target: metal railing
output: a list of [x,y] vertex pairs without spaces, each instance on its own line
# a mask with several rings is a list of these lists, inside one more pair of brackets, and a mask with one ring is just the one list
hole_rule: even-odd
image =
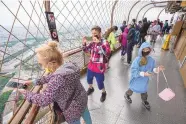
[[[15,114],[15,115],[9,123],[12,124],[16,122],[17,123],[32,124],[30,123],[42,124],[40,123],[52,124],[53,122],[53,115],[51,107],[49,106],[46,107],[41,109],[39,106],[32,104],[25,100],[22,105],[18,108],[16,113]],[[66,52],[64,56],[66,56],[65,61],[70,61],[74,62],[79,63],[80,68],[82,68],[82,72],[83,70],[84,72],[89,61],[89,56],[85,54],[82,51],[82,49],[77,49],[72,51]],[[42,91],[43,86],[37,86],[33,88],[32,92],[38,92]],[[116,44],[116,51],[120,49],[120,43]],[[79,59],[74,59],[74,58],[78,58]],[[83,60],[83,64],[82,62]],[[77,57],[74,57],[75,56]],[[21,117],[23,118],[20,118]]]
[[[27,80],[30,78],[34,79],[40,77],[42,73],[38,66],[35,55],[35,49],[47,41],[51,40],[50,36],[50,32],[48,29],[45,12],[47,7],[54,13],[56,21],[56,25],[59,38],[59,43],[61,48],[66,55],[65,61],[72,61],[78,63],[79,67],[83,70],[86,66],[89,60],[89,56],[88,56],[81,51],[81,41],[82,37],[91,35],[90,29],[95,25],[101,26],[103,34],[111,25],[121,26],[123,20],[127,20],[127,16],[132,18],[129,18],[129,22],[136,13],[130,8],[135,4],[137,0],[131,1],[132,0],[126,2],[122,0],[112,1],[106,0],[102,0],[98,1],[92,0],[85,1],[79,0],[74,1],[70,0],[69,1],[59,0],[50,0],[50,6],[45,6],[45,1],[39,0],[32,0],[30,1],[22,0],[13,1],[1,0],[0,3],[1,16],[0,25],[0,79],[4,76],[8,76],[5,72],[14,70],[12,76],[7,78],[7,83],[10,78],[18,79],[18,82],[22,80]],[[39,119],[43,116],[50,110],[47,106],[46,109],[41,109],[35,105],[31,104],[26,101],[19,105],[16,103],[21,101],[18,99],[20,95],[16,93],[16,99],[5,102],[10,104],[5,108],[10,108],[5,113],[9,113],[13,111],[13,119],[9,122],[24,123],[44,123],[45,119]],[[38,92],[43,88],[38,86],[32,89],[33,92]],[[4,91],[1,87],[3,87],[7,84],[0,81],[0,91]],[[145,2],[140,2],[135,6],[139,7]],[[116,46],[116,48],[119,48],[119,42]],[[1,111],[0,114],[5,115],[1,113]]]

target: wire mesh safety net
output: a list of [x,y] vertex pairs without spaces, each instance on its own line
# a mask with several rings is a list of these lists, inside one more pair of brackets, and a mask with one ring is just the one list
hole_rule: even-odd
[[[0,114],[2,115],[1,120],[8,120],[12,115],[12,113],[21,102],[22,98],[20,95],[19,100],[15,100],[11,91],[19,86],[19,82],[31,79],[35,79],[41,76],[42,72],[38,65],[35,54],[35,49],[39,47],[41,44],[45,43],[51,39],[45,14],[44,2],[41,0],[1,0],[0,3],[0,47],[0,91],[3,96],[3,101],[0,106]],[[114,0],[50,0],[50,8],[52,12],[54,12],[56,23],[57,30],[59,38],[59,45],[63,52],[65,52],[77,48],[81,47],[81,40],[83,36],[91,36],[91,28],[95,25],[99,25],[102,29],[103,34],[106,30],[106,29],[110,27],[111,17],[112,8],[115,2]],[[119,0],[115,7],[113,17],[113,25],[120,27],[123,21],[128,19],[128,14],[130,14],[129,23],[132,19],[137,17],[137,11],[145,4],[151,3],[148,1],[142,1],[138,3],[130,13],[130,11],[133,6],[137,1],[134,0],[128,1]],[[67,58],[67,59],[78,63],[81,69],[88,63],[88,58],[84,56],[83,52],[79,52]],[[143,9],[139,14],[139,19],[142,15],[149,6]],[[157,10],[161,12],[161,9]]]

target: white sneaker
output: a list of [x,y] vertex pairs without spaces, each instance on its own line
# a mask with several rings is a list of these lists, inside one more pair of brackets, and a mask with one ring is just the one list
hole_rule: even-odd
[[124,65],[129,66],[132,64],[125,62]]
[[121,56],[121,60],[124,60],[126,58],[123,56]]

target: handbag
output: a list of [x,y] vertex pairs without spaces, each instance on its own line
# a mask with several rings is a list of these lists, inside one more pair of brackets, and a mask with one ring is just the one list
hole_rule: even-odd
[[157,92],[159,97],[165,101],[168,101],[174,98],[175,96],[175,94],[170,88],[166,77],[164,71],[162,71],[163,76],[164,76],[165,81],[167,85],[167,86],[164,90],[159,93],[159,89],[158,88],[159,88],[158,83],[159,85],[159,73],[157,74]]
[[49,105],[50,110],[52,114],[52,118],[50,124],[60,124],[64,122],[65,122],[65,118],[63,114],[62,113],[62,112],[57,103],[56,104],[54,101],[53,106]]

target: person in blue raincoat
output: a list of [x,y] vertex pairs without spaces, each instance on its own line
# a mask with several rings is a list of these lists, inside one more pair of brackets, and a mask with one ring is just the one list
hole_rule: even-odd
[[150,56],[149,55],[152,50],[152,48],[150,44],[146,42],[144,42],[141,46],[139,50],[138,57],[136,57],[132,64],[131,69],[131,76],[129,88],[126,92],[124,98],[130,103],[132,103],[130,96],[132,96],[133,92],[140,93],[141,95],[142,102],[145,107],[149,109],[150,107],[150,105],[148,101],[147,100],[148,95],[147,92],[148,88],[149,78],[154,71],[154,73],[158,73],[163,70],[164,70],[164,67],[162,66],[157,67],[159,68],[155,68],[155,60]]

